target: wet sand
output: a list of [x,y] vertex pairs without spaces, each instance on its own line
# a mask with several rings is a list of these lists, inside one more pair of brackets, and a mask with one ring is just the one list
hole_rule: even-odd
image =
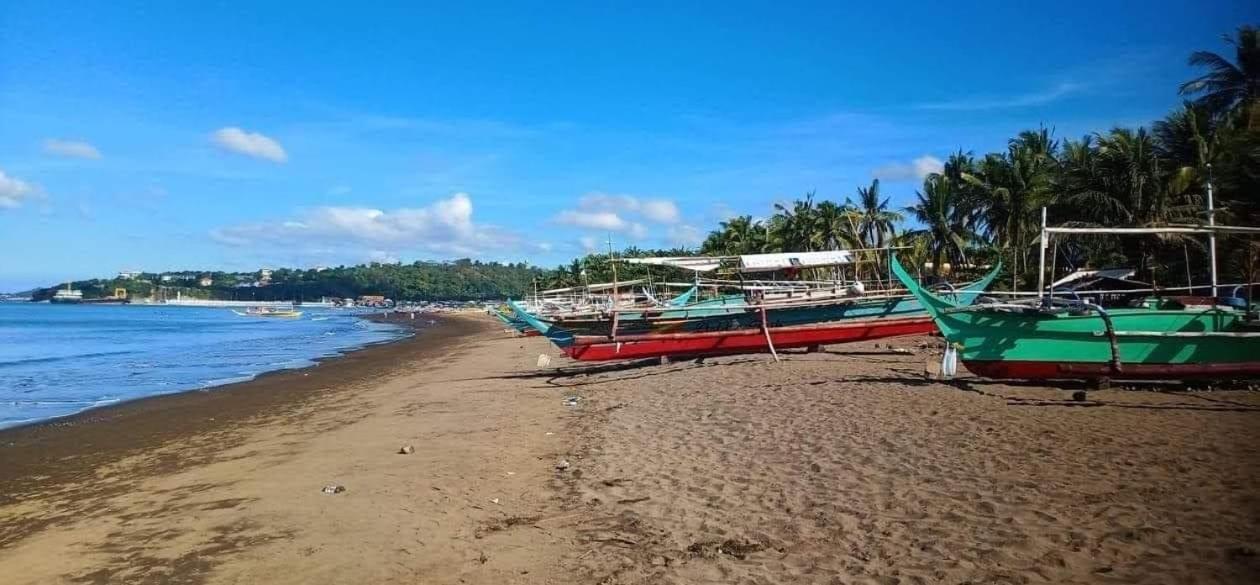
[[[12,583],[1260,583],[1260,394],[1243,391],[1196,392],[1101,391],[1083,403],[1071,401],[1072,388],[1017,386],[967,379],[947,384],[922,378],[935,341],[917,338],[833,347],[822,353],[726,357],[671,364],[577,364],[564,359],[541,338],[510,338],[488,317],[452,317],[414,339],[370,349],[306,370],[282,373],[225,389],[158,398],[87,413],[59,423],[0,432],[0,576]],[[553,355],[553,368],[535,368],[539,353]],[[327,483],[346,486],[341,494],[320,493]]]

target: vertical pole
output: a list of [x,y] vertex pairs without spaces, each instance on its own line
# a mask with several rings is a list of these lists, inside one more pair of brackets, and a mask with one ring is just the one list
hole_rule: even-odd
[[613,285],[612,307],[615,311],[618,305],[619,295],[618,285],[617,266],[614,258],[613,251],[613,245],[611,233],[609,233],[608,238],[609,260],[612,269]]
[[1047,241],[1048,235],[1046,229],[1047,215],[1047,211],[1045,207],[1042,208],[1041,231],[1039,240],[1040,256],[1038,282],[1038,290],[1039,298],[1044,299],[1045,295],[1044,287],[1045,265],[1045,255],[1047,248]]
[[[1209,243],[1211,270],[1211,293],[1214,299],[1218,296],[1217,256],[1216,253],[1216,236],[1214,231],[1209,233]],[[1209,176],[1207,183],[1207,200],[1208,222],[1210,227],[1215,227],[1215,222],[1213,192],[1213,188],[1211,180],[1211,165],[1210,162],[1207,166]]]

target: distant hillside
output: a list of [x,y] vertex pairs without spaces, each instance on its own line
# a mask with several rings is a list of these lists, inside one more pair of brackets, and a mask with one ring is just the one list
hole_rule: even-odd
[[[88,299],[114,296],[115,289],[123,288],[131,298],[174,298],[178,295],[188,298],[255,300],[317,300],[323,297],[357,297],[363,295],[379,295],[398,300],[486,300],[520,296],[533,288],[534,279],[545,274],[544,270],[524,264],[503,264],[463,259],[451,262],[417,262],[410,264],[374,264],[308,270],[283,268],[265,272],[184,271],[164,273],[138,273],[128,278],[94,279],[69,283]],[[68,283],[60,283],[51,287],[33,290],[30,294],[34,300],[47,300]]]

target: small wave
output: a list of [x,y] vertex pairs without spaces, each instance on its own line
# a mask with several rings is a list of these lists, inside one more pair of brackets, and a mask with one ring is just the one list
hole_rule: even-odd
[[221,378],[211,379],[204,382],[199,387],[203,389],[219,386],[249,381],[255,378],[257,374],[246,374],[240,376]]
[[103,357],[136,353],[132,350],[126,350],[122,351],[100,352],[85,353],[62,356],[54,356],[22,359],[4,362],[0,362],[0,368],[43,363],[52,363],[62,361],[99,357]]

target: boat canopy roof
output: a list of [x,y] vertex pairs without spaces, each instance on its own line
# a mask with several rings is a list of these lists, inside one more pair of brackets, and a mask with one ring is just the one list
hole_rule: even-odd
[[762,254],[740,256],[740,270],[744,272],[764,272],[795,268],[805,268],[838,265],[852,263],[852,252],[845,250],[835,250],[834,251],[802,252]]
[[707,272],[715,270],[721,266],[721,262],[730,257],[717,257],[696,256],[692,257],[652,257],[626,258],[622,259],[625,263],[675,267],[700,272]]

